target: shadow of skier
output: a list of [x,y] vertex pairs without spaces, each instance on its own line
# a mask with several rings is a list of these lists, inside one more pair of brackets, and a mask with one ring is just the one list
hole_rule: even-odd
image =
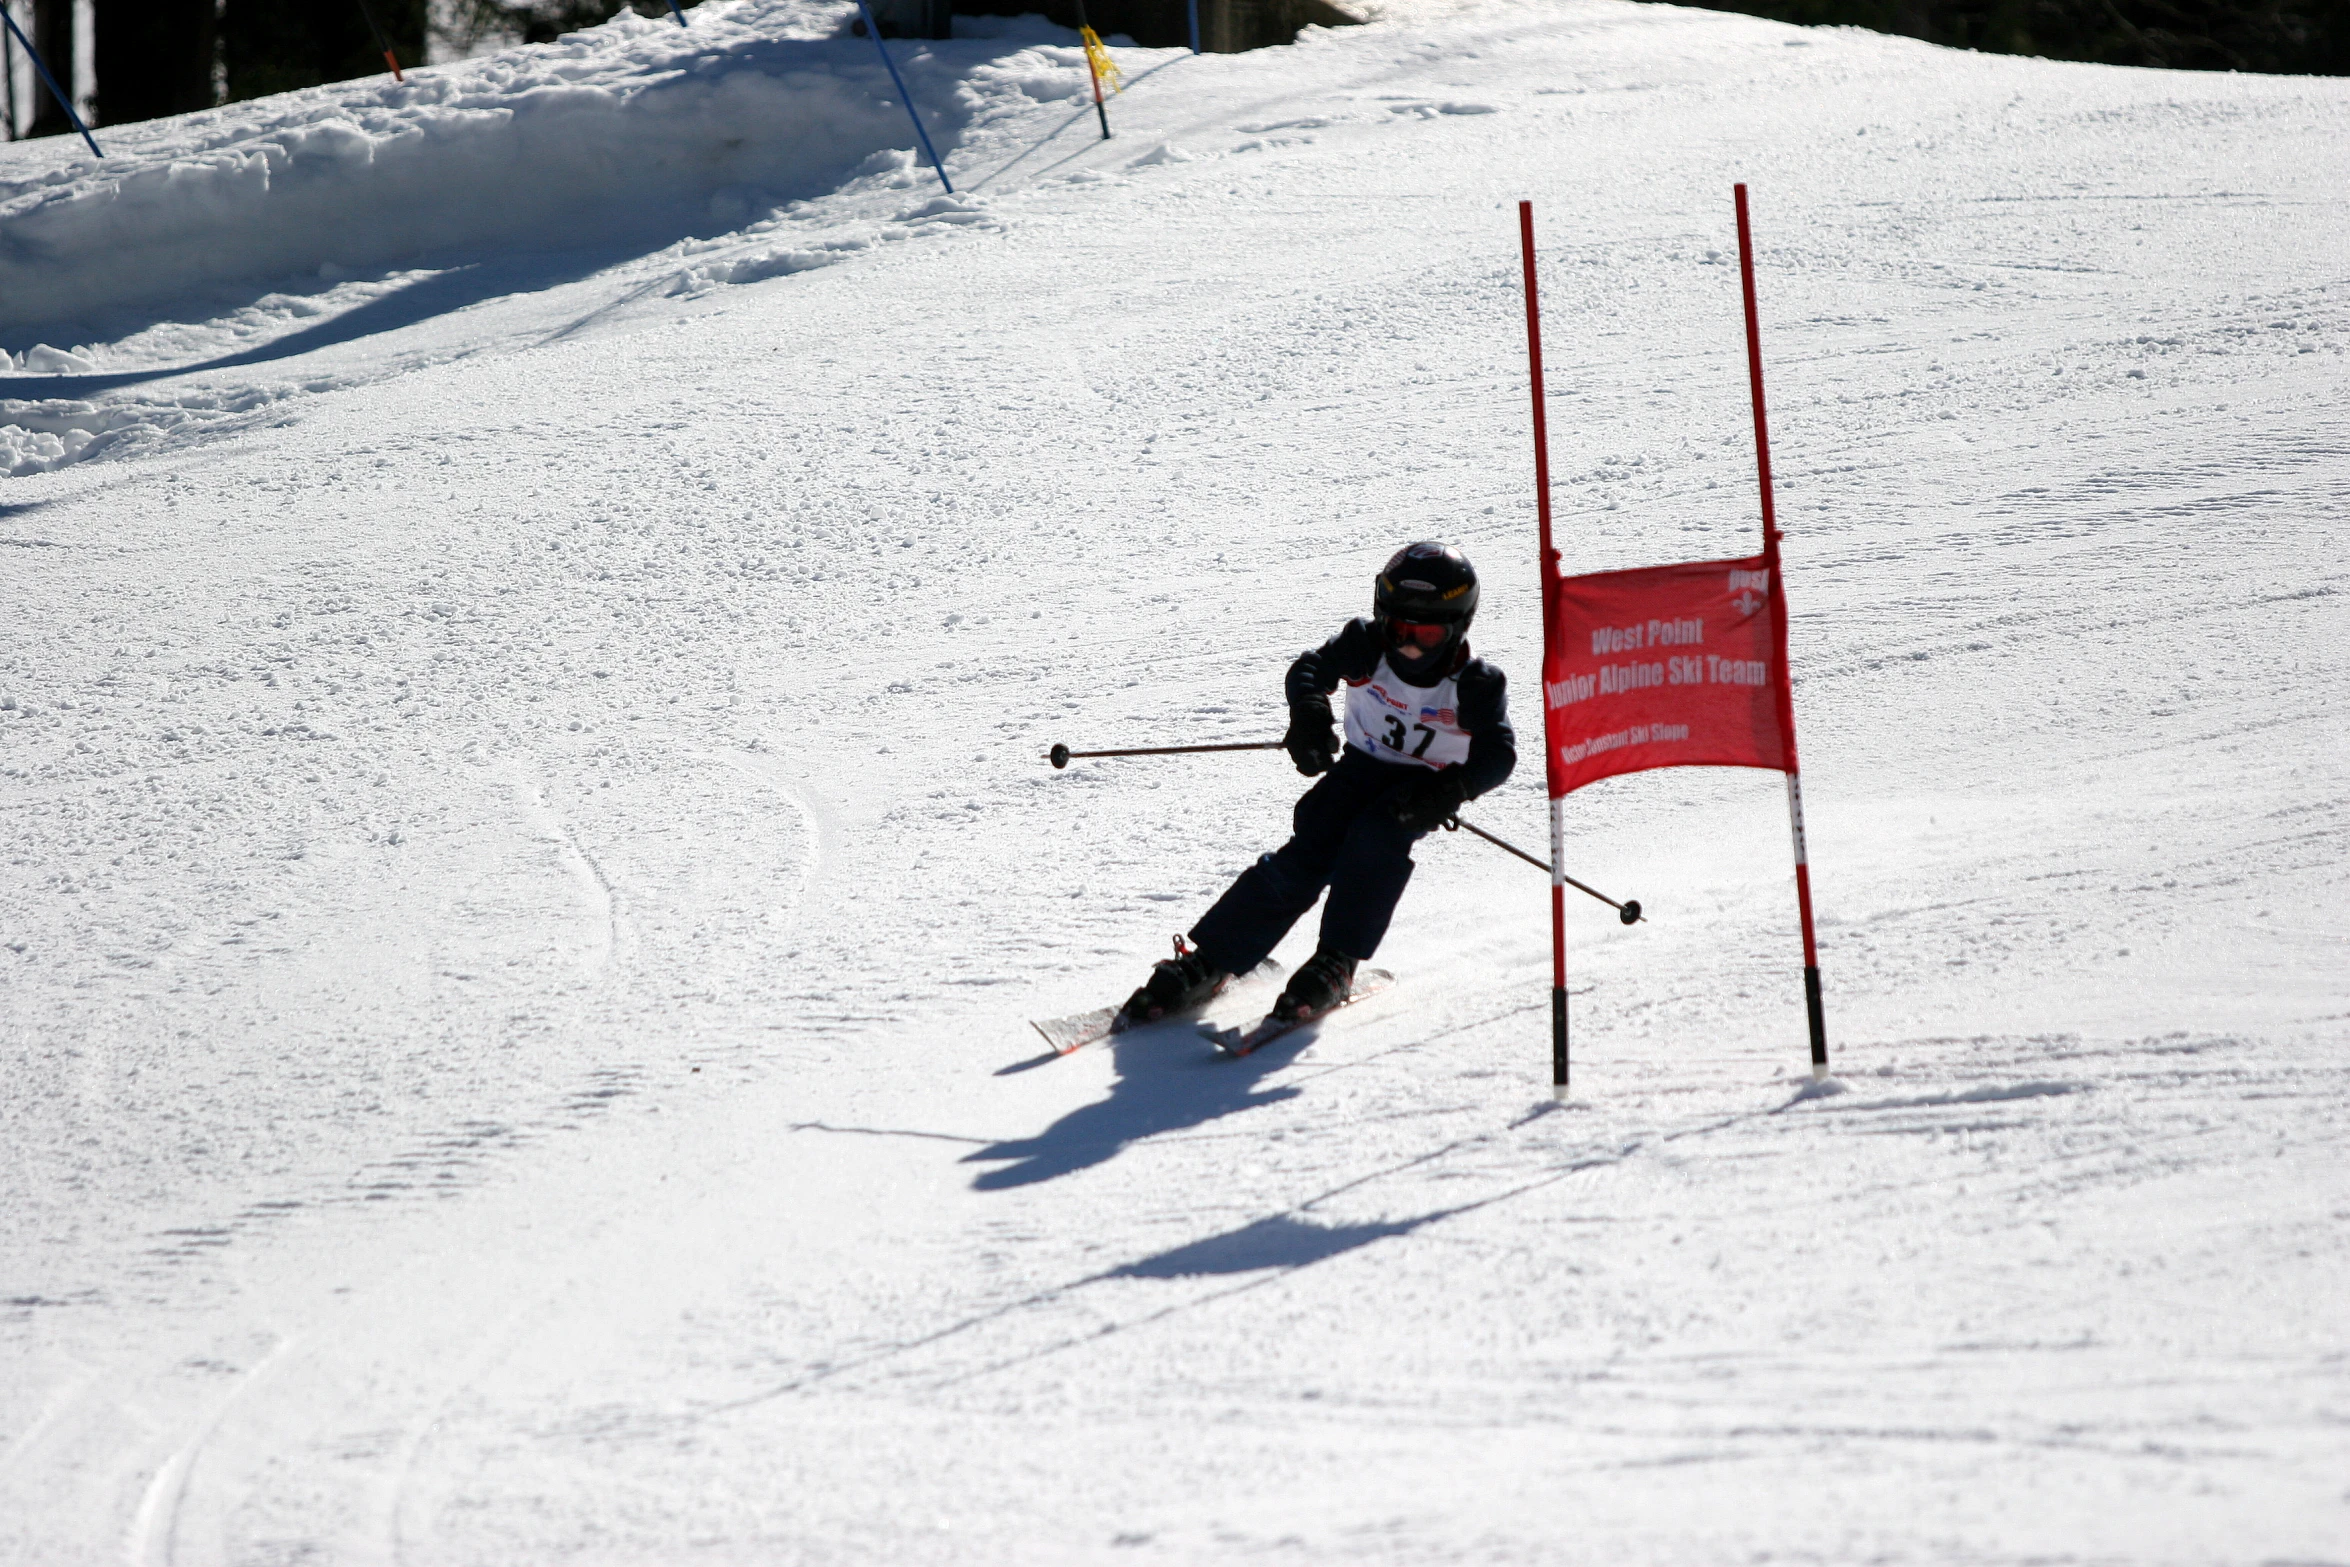
[[1158,1025],[1115,1036],[1111,1043],[1119,1075],[1106,1099],[1074,1110],[1034,1137],[1000,1141],[966,1155],[964,1162],[1003,1164],[974,1177],[974,1190],[1002,1190],[1038,1183],[1109,1161],[1129,1144],[1168,1132],[1183,1130],[1296,1096],[1296,1087],[1264,1088],[1264,1079],[1311,1041],[1313,1029],[1299,1029],[1270,1048],[1237,1061],[1219,1059],[1186,1021]]
[[1409,1234],[1424,1225],[1450,1216],[1457,1210],[1447,1209],[1397,1221],[1327,1225],[1287,1212],[1260,1219],[1233,1231],[1213,1235],[1110,1270],[1102,1277],[1167,1279],[1245,1273],[1269,1269],[1292,1270],[1317,1263],[1382,1239]]

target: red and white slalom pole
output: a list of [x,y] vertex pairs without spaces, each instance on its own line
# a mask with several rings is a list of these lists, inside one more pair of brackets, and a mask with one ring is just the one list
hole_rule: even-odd
[[[1521,200],[1519,206],[1529,356],[1539,531],[1542,615],[1547,648],[1559,575],[1560,558],[1553,542],[1535,246],[1530,201]],[[1552,941],[1554,980],[1552,995],[1552,1055],[1554,1100],[1565,1101],[1569,1092],[1569,1061],[1566,952],[1564,930],[1563,798],[1553,791],[1549,801]],[[1545,755],[1556,755],[1556,741],[1550,734],[1550,708],[1545,704]]]
[[1770,602],[1777,655],[1776,709],[1783,743],[1797,891],[1804,955],[1804,974],[1813,1079],[1829,1075],[1823,999],[1810,885],[1787,651],[1787,615],[1770,463],[1747,186],[1740,182],[1734,186],[1746,336],[1764,535],[1765,568],[1771,578]]

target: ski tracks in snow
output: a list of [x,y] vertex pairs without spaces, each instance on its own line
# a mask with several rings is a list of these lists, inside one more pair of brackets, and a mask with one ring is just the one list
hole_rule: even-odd
[[[166,1459],[142,1493],[131,1527],[130,1556],[133,1567],[173,1567],[180,1559],[179,1548],[194,1477],[207,1445],[236,1407],[259,1387],[295,1341],[281,1338],[253,1367],[240,1374],[235,1386],[220,1396],[189,1439]],[[217,1560],[226,1556],[219,1520],[215,1517],[204,1559]]]
[[[476,1099],[470,1117],[392,1145],[360,1166],[279,1175],[232,1217],[184,1219],[148,1242],[152,1287],[201,1299],[217,1276],[268,1268],[266,1241],[313,1229],[321,1215],[384,1203],[399,1207],[484,1188],[522,1152],[689,1078],[689,1060],[754,1071],[771,1046],[757,1034],[699,1032],[677,1018],[676,973],[708,969],[713,926],[737,952],[788,933],[820,871],[822,832],[764,780],[678,747],[675,763],[583,769],[561,755],[506,756],[478,775],[509,802],[510,843],[541,845],[551,931],[578,930],[569,975],[507,988],[514,1019],[585,1048],[572,1085],[527,1087],[496,1104]],[[204,1391],[208,1375],[186,1369],[244,1353],[185,1341],[139,1378],[134,1360],[87,1379],[13,1446],[9,1467],[19,1478],[98,1439],[116,1455],[84,1484],[151,1449],[152,1436],[99,1438],[131,1385],[154,1433],[188,1421],[177,1444],[158,1455],[130,1526],[133,1559],[143,1564],[231,1557],[227,1537],[253,1524],[252,1488],[266,1470],[302,1460],[307,1431],[328,1431],[347,1405],[328,1389],[371,1385],[389,1394],[401,1378],[377,1360],[388,1348],[413,1353],[419,1332],[397,1300],[422,1279],[369,1283],[361,1265],[353,1294],[323,1295],[285,1314],[308,1325],[284,1336],[225,1393]],[[509,1345],[517,1318],[486,1308],[442,1315],[447,1333],[416,1364],[457,1368],[395,1435],[342,1439],[345,1455],[325,1469],[376,1473],[329,1486],[353,1497],[342,1538],[368,1560],[400,1561],[404,1509],[433,1426]],[[653,801],[686,791],[719,815],[736,814],[735,853],[719,867],[662,858],[665,833],[638,830]],[[476,874],[495,876],[512,850],[474,830]],[[412,814],[406,841],[431,838]],[[477,952],[457,961],[489,977]],[[371,927],[344,932],[365,947]]]

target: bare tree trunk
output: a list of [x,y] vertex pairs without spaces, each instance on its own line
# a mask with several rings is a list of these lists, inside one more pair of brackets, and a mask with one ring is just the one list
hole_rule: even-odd
[[[33,43],[51,74],[63,89],[71,93],[75,75],[74,0],[33,0]],[[74,127],[64,108],[43,88],[36,98],[37,107],[28,134],[33,137],[69,134]]]
[[[15,59],[16,47],[13,34],[4,27],[0,27],[0,101],[0,116],[4,116],[5,140],[14,141],[18,135],[18,113],[15,83]],[[0,0],[0,5],[13,6],[13,0]]]

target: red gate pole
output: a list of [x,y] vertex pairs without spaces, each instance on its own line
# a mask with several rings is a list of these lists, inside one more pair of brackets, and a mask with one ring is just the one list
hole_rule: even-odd
[[[1530,200],[1519,204],[1528,339],[1538,513],[1545,678],[1561,559],[1553,543],[1543,373],[1541,352],[1534,235]],[[1564,934],[1564,888],[1563,801],[1553,793],[1549,801],[1553,983],[1552,1002],[1552,1055],[1554,1100],[1565,1101],[1569,1092],[1569,1061],[1566,957]],[[1544,719],[1546,763],[1557,751],[1556,737],[1550,733],[1551,711],[1546,699]]]
[[1810,886],[1787,649],[1787,614],[1770,464],[1747,187],[1741,183],[1734,185],[1746,337],[1764,534],[1764,555],[1777,657],[1776,706],[1785,759],[1797,895],[1804,952],[1804,978],[1810,1038],[1811,1069],[1815,1081],[1829,1075],[1823,999]]
[[360,10],[381,55],[398,83],[404,83],[404,77],[394,49],[378,24],[372,8],[365,0],[359,0]]

